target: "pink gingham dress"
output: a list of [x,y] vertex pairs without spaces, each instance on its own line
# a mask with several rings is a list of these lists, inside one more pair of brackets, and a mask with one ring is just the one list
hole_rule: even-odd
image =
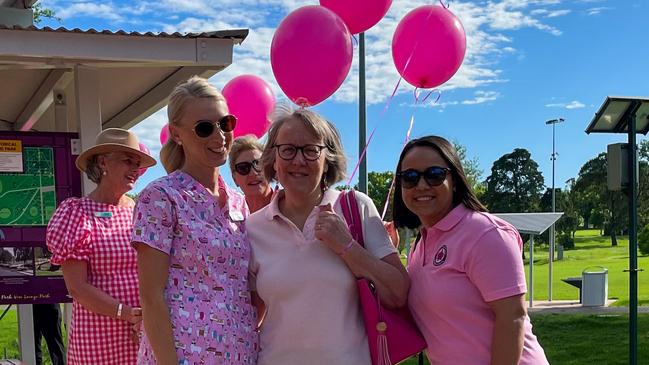
[[[169,275],[164,295],[169,308],[176,351],[180,364],[226,364],[230,365],[256,364],[258,347],[258,335],[256,331],[256,311],[251,304],[247,278],[250,255],[250,246],[243,224],[248,212],[244,197],[227,187],[223,180],[219,179],[220,193],[226,193],[228,204],[222,209],[211,193],[189,175],[178,170],[149,184],[139,195],[135,211],[133,241],[148,245],[170,255]],[[138,356],[138,364],[157,364],[149,341],[145,333],[142,340]]]
[[[132,225],[133,208],[95,202],[88,197],[70,198],[61,203],[48,225],[46,239],[48,247],[52,254],[51,263],[60,264],[68,260],[84,260],[88,264],[87,282],[96,287],[122,303],[139,308],[139,297],[136,253],[130,244]],[[91,312],[74,299],[67,356],[69,365],[136,364],[137,346],[130,338],[131,325],[127,322]]]

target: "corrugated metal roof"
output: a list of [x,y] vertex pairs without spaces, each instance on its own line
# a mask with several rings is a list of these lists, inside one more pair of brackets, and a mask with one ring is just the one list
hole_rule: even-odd
[[143,33],[137,32],[129,32],[122,30],[115,31],[105,30],[97,30],[93,29],[83,30],[78,28],[68,29],[63,27],[55,28],[48,27],[40,28],[33,26],[28,27],[14,26],[8,26],[0,24],[0,30],[3,29],[23,31],[32,31],[49,32],[66,33],[89,34],[94,34],[124,36],[147,37],[170,38],[207,38],[232,39],[242,41],[248,36],[249,29],[237,29],[195,33],[184,33],[176,32],[172,33],[160,32],[161,33],[147,32]]
[[521,234],[533,234],[538,235],[544,232],[563,215],[563,212],[559,212],[555,213],[494,213],[492,214],[502,219],[513,225]]

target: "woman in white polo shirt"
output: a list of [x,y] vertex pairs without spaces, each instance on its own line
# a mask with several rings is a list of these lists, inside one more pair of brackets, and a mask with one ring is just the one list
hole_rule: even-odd
[[334,126],[312,111],[301,109],[291,113],[287,112],[275,120],[268,134],[268,139],[261,158],[262,169],[268,181],[277,180],[285,188],[273,197],[269,205],[250,216],[246,224],[252,248],[251,284],[258,297],[259,307],[265,316],[261,326],[259,365],[272,364],[306,364],[369,365],[371,361],[357,292],[356,277],[364,277],[374,282],[382,303],[389,307],[405,306],[409,285],[408,276],[384,228],[380,217],[370,198],[360,193],[356,194],[363,225],[365,249],[352,239],[338,203],[339,192],[328,187],[343,179],[346,163],[339,135]]

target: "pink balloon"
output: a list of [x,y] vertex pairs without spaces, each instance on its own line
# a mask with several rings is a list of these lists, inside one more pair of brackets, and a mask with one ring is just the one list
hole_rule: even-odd
[[433,88],[446,82],[456,73],[463,61],[466,49],[466,37],[464,29],[459,19],[446,8],[434,5],[425,5],[417,8],[408,13],[400,22],[395,31],[392,42],[392,54],[395,65],[400,75],[408,82],[414,86],[421,88]]
[[275,97],[271,88],[263,79],[253,75],[241,75],[229,81],[222,90],[222,92],[228,104],[229,112],[237,117],[237,124],[234,130],[234,137],[252,134],[260,138],[265,134],[270,125],[269,115],[271,114],[275,106]]
[[341,17],[349,29],[350,33],[355,34],[363,32],[369,29],[378,23],[385,15],[391,6],[392,0],[319,0],[321,5],[331,10]]
[[[139,147],[140,151],[145,153],[149,155],[151,154],[150,151],[147,146],[140,142],[139,145]],[[141,176],[146,172],[148,168],[140,168],[139,171],[139,176]]]
[[160,132],[160,136],[159,137],[161,145],[164,145],[167,141],[169,138],[169,128],[168,124],[165,124],[162,128]]
[[353,52],[351,36],[342,19],[330,10],[321,6],[314,5],[302,7],[292,12],[281,22],[274,35],[271,46],[271,63],[274,75],[279,85],[289,99],[301,106],[310,106],[318,104],[330,96],[338,89],[345,79],[351,67]]

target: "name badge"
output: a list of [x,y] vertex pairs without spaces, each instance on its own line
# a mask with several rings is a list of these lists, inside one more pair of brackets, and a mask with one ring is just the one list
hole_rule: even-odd
[[231,220],[235,222],[239,222],[244,220],[244,216],[243,215],[240,211],[236,211],[230,210],[229,215]]
[[111,218],[113,214],[109,211],[107,212],[95,212],[94,215],[95,217],[102,218]]

